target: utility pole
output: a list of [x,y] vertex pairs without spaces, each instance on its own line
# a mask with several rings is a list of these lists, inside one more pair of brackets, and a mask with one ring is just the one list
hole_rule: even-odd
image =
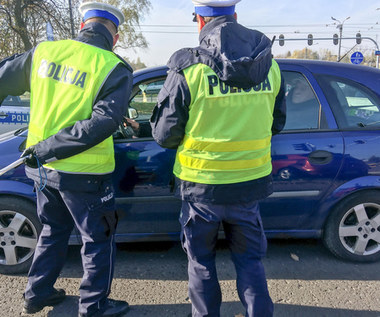
[[[378,54],[376,57],[376,68],[379,68],[379,61],[380,57]],[[378,35],[376,33],[376,44],[378,40]],[[380,10],[380,7],[376,9],[376,10]]]
[[340,61],[341,49],[341,45],[343,30],[343,25],[346,20],[350,19],[350,17],[347,17],[347,18],[342,21],[344,22],[342,22],[338,20],[333,17],[331,17],[331,19],[338,22],[337,28],[339,29],[340,34],[339,41],[339,45],[337,61]]
[[74,28],[73,16],[72,9],[71,0],[68,0],[69,7],[70,21],[71,29],[71,33],[72,39],[75,37]]

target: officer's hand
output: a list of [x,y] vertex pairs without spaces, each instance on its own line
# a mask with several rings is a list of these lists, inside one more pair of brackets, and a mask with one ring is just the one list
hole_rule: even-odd
[[38,158],[35,147],[34,146],[30,146],[30,147],[24,150],[20,157],[27,157],[25,161],[25,164],[30,167],[33,168],[37,168],[39,164],[38,163]]

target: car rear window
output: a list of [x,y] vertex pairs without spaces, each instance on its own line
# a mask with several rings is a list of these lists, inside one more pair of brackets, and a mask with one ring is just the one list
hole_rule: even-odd
[[335,76],[322,75],[318,75],[317,79],[324,91],[327,99],[333,111],[339,127],[343,129],[364,128],[380,128],[380,99],[370,89],[358,83],[348,79]]

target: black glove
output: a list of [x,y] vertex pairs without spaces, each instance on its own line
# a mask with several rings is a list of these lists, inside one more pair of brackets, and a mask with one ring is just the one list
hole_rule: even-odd
[[30,167],[32,168],[36,168],[40,165],[38,163],[39,161],[41,165],[42,164],[40,160],[38,158],[35,147],[34,146],[30,146],[30,147],[24,150],[20,157],[27,157],[26,161],[25,159],[25,164]]

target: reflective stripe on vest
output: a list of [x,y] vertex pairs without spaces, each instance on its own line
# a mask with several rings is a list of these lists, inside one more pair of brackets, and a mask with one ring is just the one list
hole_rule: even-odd
[[269,175],[272,169],[271,160],[271,129],[273,121],[273,111],[276,97],[279,91],[281,83],[281,75],[277,63],[273,60],[268,76],[262,83],[257,86],[246,89],[231,87],[220,81],[214,71],[204,64],[196,64],[184,70],[184,74],[189,87],[192,100],[189,109],[189,119],[186,126],[184,139],[178,149],[173,173],[182,180],[208,184],[224,184],[242,182],[260,178]]
[[[60,130],[66,127],[72,126],[78,121],[91,118],[93,104],[103,84],[120,60],[114,53],[81,42],[70,40],[64,40],[55,42],[44,42],[38,45],[34,53],[32,66],[31,81],[31,95],[30,118],[27,146],[33,145],[55,134]],[[81,153],[65,159],[55,161],[44,165],[45,167],[69,173],[90,174],[104,174],[111,173],[115,168],[113,141],[112,136],[95,146]]]

